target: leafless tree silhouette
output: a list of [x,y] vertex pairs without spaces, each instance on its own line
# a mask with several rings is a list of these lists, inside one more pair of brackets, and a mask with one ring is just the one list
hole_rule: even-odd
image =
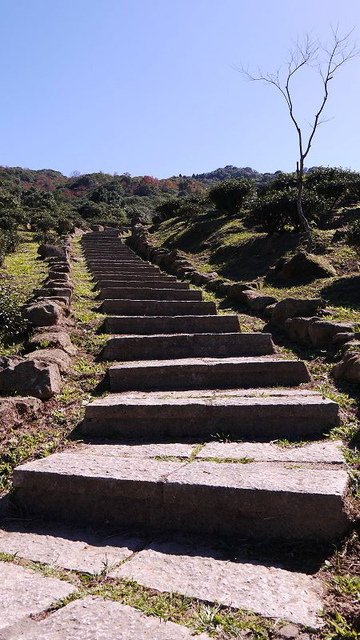
[[[342,66],[360,54],[353,40],[351,31],[342,36],[339,33],[338,29],[332,29],[331,41],[327,44],[323,44],[306,34],[302,41],[298,41],[289,53],[289,57],[284,69],[280,68],[274,73],[269,72],[263,73],[260,69],[256,75],[241,67],[240,72],[248,79],[252,81],[262,81],[274,86],[280,93],[286,103],[289,115],[297,133],[298,149],[298,159],[296,165],[297,187],[297,210],[300,224],[307,236],[311,238],[311,229],[303,210],[302,201],[304,182],[304,162],[309,153],[318,127],[325,121],[322,117],[329,95],[329,83]],[[321,96],[318,106],[314,108],[315,112],[310,125],[310,131],[306,134],[295,111],[293,87],[293,79],[304,67],[311,67],[316,69],[319,75],[321,90]]]

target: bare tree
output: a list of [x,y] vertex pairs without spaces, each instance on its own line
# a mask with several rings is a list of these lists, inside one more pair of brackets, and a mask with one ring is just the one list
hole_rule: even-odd
[[[331,42],[327,45],[311,39],[308,34],[290,50],[288,62],[286,63],[285,70],[279,69],[274,73],[258,71],[257,75],[250,74],[248,70],[241,68],[241,73],[248,79],[252,81],[262,81],[274,86],[279,91],[286,103],[289,115],[297,133],[298,149],[299,154],[296,165],[297,187],[297,211],[301,227],[311,238],[311,230],[307,219],[303,211],[302,200],[304,181],[304,162],[310,151],[318,127],[325,121],[321,119],[329,96],[329,84],[341,67],[350,60],[359,55],[359,51],[352,40],[352,31],[343,36],[339,35],[338,30],[333,28]],[[295,115],[293,85],[294,76],[307,67],[313,68],[318,72],[320,81],[321,95],[318,106],[314,108],[315,113],[309,125],[310,129],[308,133],[304,132],[299,117]]]

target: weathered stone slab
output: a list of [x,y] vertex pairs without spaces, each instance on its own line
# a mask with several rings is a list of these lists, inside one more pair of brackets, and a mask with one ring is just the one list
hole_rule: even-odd
[[293,360],[282,360],[267,356],[260,357],[216,358],[185,358],[169,360],[158,360],[126,362],[109,367],[111,391],[115,392],[124,390],[189,389],[210,388],[214,389],[231,388],[262,387],[278,385],[283,386],[297,385],[310,380],[310,375],[304,362]]
[[47,608],[54,602],[69,595],[77,589],[68,583],[52,577],[43,577],[40,573],[16,565],[8,562],[0,562],[0,630],[5,629],[31,615],[39,613]]
[[124,577],[133,579],[144,586],[164,592],[174,592],[207,601],[250,611],[266,617],[285,619],[295,623],[316,628],[321,625],[319,615],[323,606],[321,582],[311,576],[282,569],[277,566],[268,566],[247,562],[238,557],[236,561],[231,561],[213,549],[193,547],[170,542],[161,544],[153,544],[110,574],[114,577]]
[[[146,616],[137,610],[119,603],[94,597],[88,597],[81,600],[77,600],[52,614],[43,621],[39,622],[21,636],[25,640],[75,640],[135,640],[190,640],[193,636],[191,630],[171,622],[165,622],[159,618]],[[202,634],[197,636],[198,640],[209,640],[207,635]]]
[[230,389],[223,390],[159,391],[145,392],[137,391],[111,394],[105,397],[96,399],[86,406],[84,423],[81,428],[81,433],[92,437],[146,438],[156,442],[164,438],[179,439],[190,438],[213,439],[215,433],[224,432],[235,439],[272,440],[279,438],[300,439],[311,436],[320,436],[339,423],[338,404],[313,392],[288,389],[279,390],[269,389],[265,391],[253,390]]
[[111,316],[105,319],[105,332],[116,334],[129,334],[148,335],[164,333],[168,334],[193,332],[194,333],[207,333],[212,332],[216,333],[233,332],[240,331],[239,317],[235,315],[216,315],[198,316],[193,315],[189,316]]
[[181,462],[169,462],[100,455],[90,450],[85,455],[75,451],[58,454],[19,467],[14,473],[13,480],[18,489],[14,500],[26,507],[34,514],[44,515],[49,519],[88,526],[108,523],[129,527],[156,528],[161,520],[162,506],[163,479],[171,472],[178,468]]
[[165,360],[181,358],[208,357],[224,357],[266,355],[274,353],[274,347],[270,334],[260,333],[246,334],[236,333],[208,333],[196,334],[192,333],[172,334],[157,334],[146,336],[137,335],[115,336],[107,341],[101,356],[106,360],[132,361],[137,360]]
[[187,459],[191,456],[195,445],[183,443],[147,443],[139,444],[134,441],[129,444],[90,444],[92,445],[82,444],[77,448],[77,452],[87,455],[90,450],[93,455],[111,456],[119,458],[123,457],[128,458],[149,458],[176,457]]
[[272,443],[257,443],[253,442],[233,443],[227,443],[215,442],[207,443],[195,457],[199,459],[203,458],[232,459],[250,459],[257,462],[288,462],[322,464],[344,464],[345,462],[341,449],[343,445],[341,441],[328,441],[310,443],[300,446],[290,446],[282,447]]
[[253,463],[246,464],[206,462],[168,461],[100,455],[93,454],[90,446],[86,455],[72,450],[21,465],[14,472],[15,499],[19,506],[32,513],[67,522],[79,522],[84,526],[107,523],[137,529],[172,531],[230,537],[236,540],[239,536],[252,538],[319,539],[329,540],[342,534],[348,525],[343,508],[343,498],[347,489],[348,479],[346,471],[339,469],[316,468],[290,464]]
[[100,299],[129,299],[162,300],[197,300],[202,301],[202,292],[197,290],[170,289],[163,289],[149,288],[144,286],[142,289],[126,287],[120,288],[103,288],[100,293]]
[[107,299],[102,302],[101,309],[102,313],[111,313],[125,315],[138,315],[142,316],[161,315],[206,315],[216,313],[216,306],[214,302],[182,301],[163,301],[141,300],[117,300]]
[[164,502],[168,520],[174,529],[181,531],[186,527],[189,532],[200,534],[206,531],[208,535],[243,536],[257,538],[331,539],[345,531],[347,524],[342,502],[347,489],[348,481],[346,470],[317,469],[290,464],[279,465],[267,463],[238,464],[201,462],[191,464],[185,464],[169,476],[164,486]]
[[189,285],[185,283],[175,281],[170,281],[164,278],[160,278],[156,279],[142,276],[137,279],[133,278],[125,279],[125,277],[117,278],[114,276],[110,279],[104,279],[98,278],[97,283],[99,288],[116,288],[129,287],[134,288],[153,287],[159,289],[176,289],[187,290],[189,289]]
[[103,540],[99,536],[83,530],[64,527],[38,525],[30,524],[30,531],[18,521],[12,528],[0,529],[0,553],[15,554],[19,558],[45,563],[54,567],[91,573],[99,573],[106,568],[113,567],[133,554],[144,546],[143,540],[134,538],[114,536]]

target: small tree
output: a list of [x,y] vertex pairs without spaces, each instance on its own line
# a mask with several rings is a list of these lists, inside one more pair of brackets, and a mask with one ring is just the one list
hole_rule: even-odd
[[[242,67],[241,72],[249,79],[253,81],[262,81],[274,86],[279,91],[286,103],[290,118],[296,130],[298,145],[298,159],[296,165],[297,189],[297,214],[299,218],[301,228],[311,237],[311,229],[303,210],[304,163],[310,151],[316,131],[322,122],[321,117],[324,111],[329,95],[329,83],[344,64],[358,55],[358,51],[351,40],[351,32],[341,37],[337,30],[333,30],[331,43],[327,46],[313,40],[306,34],[303,43],[298,42],[290,52],[285,72],[284,74],[279,68],[275,73],[264,73],[260,72],[255,76]],[[302,70],[311,67],[318,70],[322,92],[321,98],[310,125],[310,132],[306,135],[298,117],[295,112],[292,82],[295,76]]]

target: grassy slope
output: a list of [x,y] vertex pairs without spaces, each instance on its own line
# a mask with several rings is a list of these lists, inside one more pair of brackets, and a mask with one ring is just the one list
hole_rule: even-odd
[[289,233],[271,237],[263,233],[257,233],[245,228],[241,221],[221,216],[214,218],[203,216],[194,221],[178,218],[174,218],[163,223],[154,229],[153,237],[156,243],[171,248],[178,248],[186,252],[200,271],[208,272],[216,271],[223,277],[233,281],[245,282],[257,280],[265,293],[273,295],[279,299],[290,296],[299,297],[321,296],[326,300],[333,313],[333,317],[339,320],[360,322],[360,275],[358,269],[359,260],[356,252],[343,241],[334,241],[334,230],[318,231],[316,235],[314,252],[326,258],[336,269],[338,277],[318,280],[308,285],[276,286],[263,280],[271,266],[280,258],[288,256],[301,246],[301,241],[298,235]]

